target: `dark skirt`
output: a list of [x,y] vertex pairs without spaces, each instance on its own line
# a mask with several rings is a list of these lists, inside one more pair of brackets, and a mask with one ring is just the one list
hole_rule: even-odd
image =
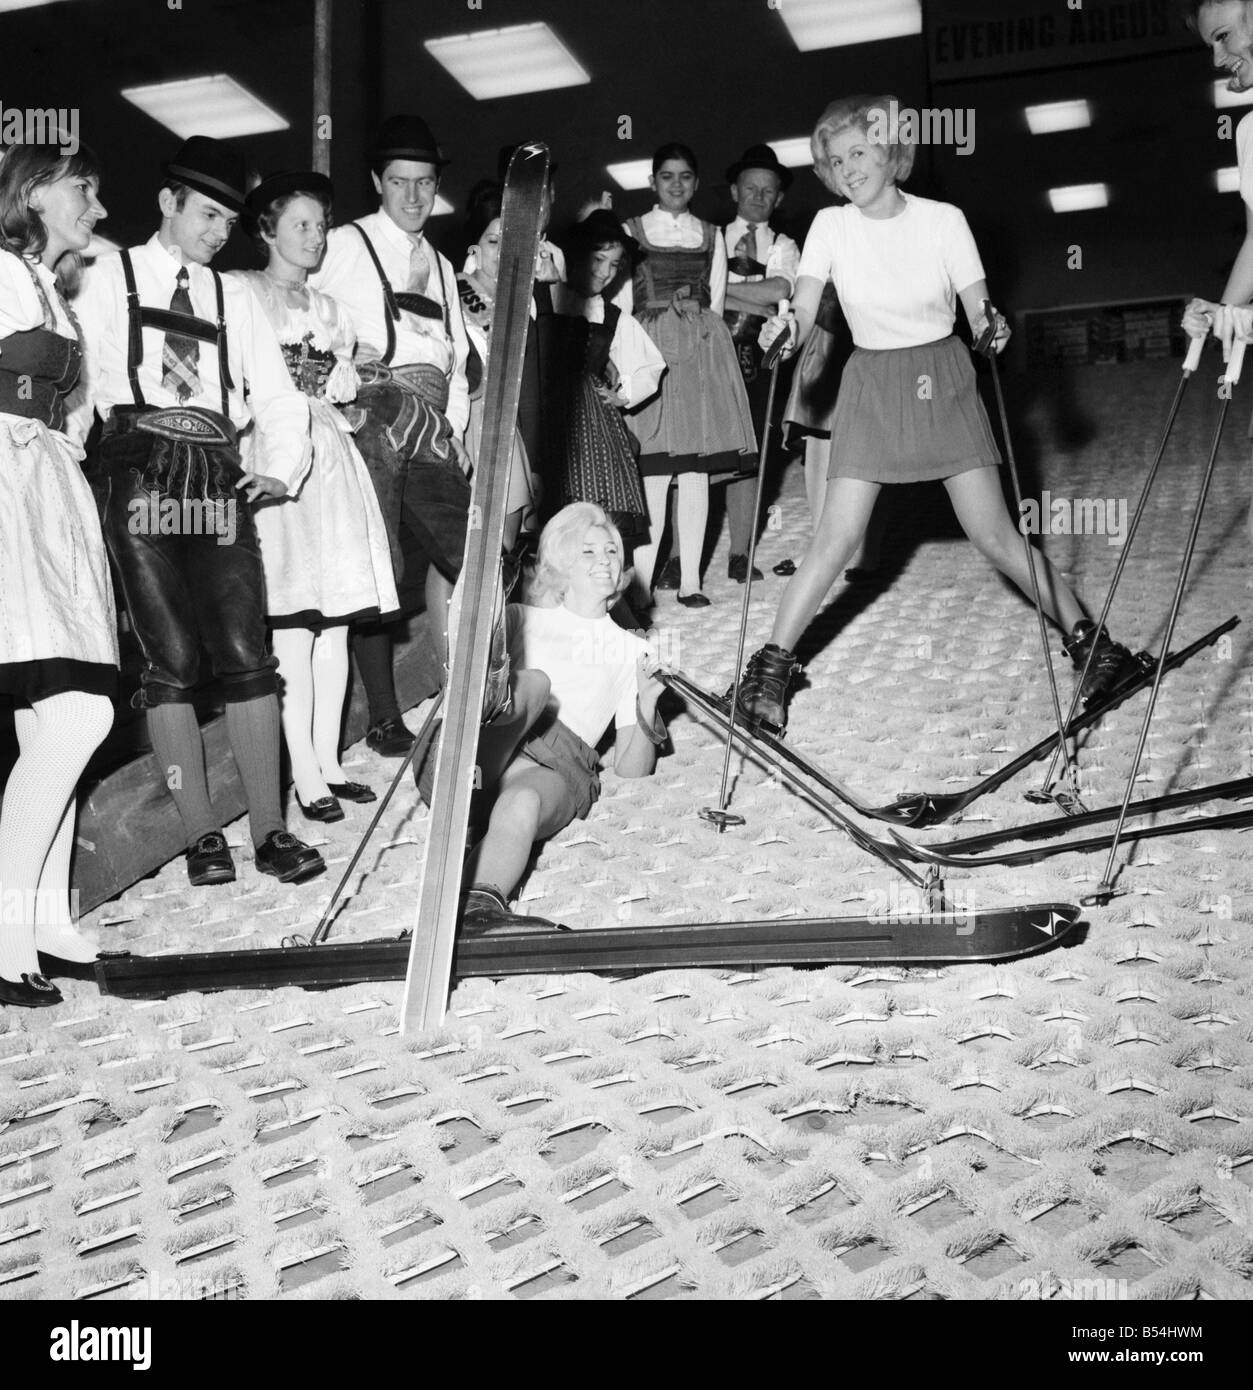
[[584,371],[571,386],[568,399],[553,426],[560,434],[561,471],[553,511],[573,502],[592,502],[605,509],[628,544],[645,540],[649,534],[648,515],[634,442],[618,410],[599,398],[592,376]]
[[108,664],[56,657],[11,663],[0,663],[0,703],[8,696],[17,706],[32,705],[38,701],[62,693],[77,691],[114,698],[117,691],[118,667]]
[[969,350],[954,336],[917,347],[887,350],[855,349],[845,366],[833,419],[829,478],[846,477],[882,483],[905,483],[946,478],[976,468],[999,467],[1001,460],[986,413],[979,398]]
[[560,809],[563,825],[585,818],[599,796],[601,787],[598,772],[598,754],[558,718],[552,717],[542,722],[521,746],[520,753],[539,765],[557,773],[565,784],[565,796]]

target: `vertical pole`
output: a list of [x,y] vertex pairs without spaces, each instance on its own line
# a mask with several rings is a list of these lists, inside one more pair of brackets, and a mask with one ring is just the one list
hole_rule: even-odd
[[311,169],[328,177],[330,173],[330,132],[325,126],[330,117],[331,87],[331,37],[333,0],[315,0],[314,26],[313,96],[312,119],[312,148]]

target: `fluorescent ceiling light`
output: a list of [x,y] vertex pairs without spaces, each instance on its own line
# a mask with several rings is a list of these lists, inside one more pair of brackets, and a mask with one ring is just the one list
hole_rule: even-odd
[[483,100],[590,83],[590,75],[544,22],[526,24],[425,41],[425,48],[476,100]]
[[768,142],[770,147],[775,153],[780,163],[789,168],[803,167],[812,164],[812,150],[809,136],[783,138]]
[[652,159],[644,159],[607,165],[607,172],[621,188],[629,190],[645,188],[649,186],[649,179],[652,173]]
[[54,0],[0,0],[0,12],[13,11],[55,2]]
[[1089,127],[1092,123],[1090,106],[1086,100],[1081,99],[1030,106],[1024,109],[1030,133],[1038,135]]
[[226,74],[214,75],[123,89],[121,95],[183,140],[197,134],[223,139],[287,129],[290,123]]
[[1238,192],[1240,188],[1240,172],[1238,166],[1231,166],[1217,169],[1214,174],[1214,178],[1217,191],[1224,193]]
[[1075,185],[1049,189],[1048,195],[1054,213],[1072,212],[1106,207],[1109,201],[1107,184],[1102,183]]
[[454,206],[441,194],[437,194],[430,216],[438,216],[445,215],[454,211]]
[[782,0],[777,9],[799,51],[809,51],[919,34],[923,31],[920,0]]
[[1220,79],[1213,82],[1213,96],[1214,104],[1217,108],[1238,107],[1253,104],[1253,89],[1235,92],[1228,90],[1226,79]]

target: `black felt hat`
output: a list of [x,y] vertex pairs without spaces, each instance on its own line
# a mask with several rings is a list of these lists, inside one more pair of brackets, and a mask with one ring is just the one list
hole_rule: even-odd
[[793,174],[788,168],[780,163],[772,148],[765,144],[757,144],[746,149],[738,161],[727,168],[726,177],[729,184],[735,184],[742,172],[748,169],[763,169],[775,173],[780,180],[781,191],[787,189],[793,180]]
[[448,164],[427,123],[420,116],[403,114],[390,117],[382,125],[375,140],[372,152],[372,162],[376,164],[397,160],[406,160],[434,165],[441,168]]
[[163,174],[209,197],[235,212],[242,212],[245,203],[246,169],[243,153],[227,143],[206,136],[191,136],[180,148],[172,160],[161,164]]
[[641,243],[628,232],[613,212],[607,209],[596,208],[580,221],[574,223],[569,229],[564,240],[565,249],[572,254],[604,245],[615,244],[622,246],[632,265],[639,263],[642,250]]
[[333,202],[333,185],[326,175],[312,171],[294,171],[279,173],[267,176],[250,191],[245,200],[246,210],[255,217],[263,213],[274,200],[292,194],[305,194],[321,200],[328,205]]

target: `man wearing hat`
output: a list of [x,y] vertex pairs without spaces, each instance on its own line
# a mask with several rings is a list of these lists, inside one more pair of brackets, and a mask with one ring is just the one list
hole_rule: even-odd
[[[776,314],[779,300],[792,294],[799,266],[800,248],[794,240],[769,228],[769,219],[781,203],[793,176],[768,145],[752,145],[726,172],[737,215],[724,231],[728,260],[728,279],[724,315],[733,337],[758,440],[762,439],[769,386],[769,376],[761,370],[762,354],[756,338],[767,317]],[[747,578],[755,496],[755,477],[749,474],[727,483],[726,499],[730,533],[729,577],[743,583]]]
[[[309,414],[305,398],[292,386],[277,339],[248,287],[209,268],[243,208],[245,177],[243,157],[225,143],[193,136],[162,169],[159,230],[145,244],[101,258],[86,276],[76,307],[83,331],[85,402],[70,425],[81,441],[90,429],[92,408],[102,421],[102,435],[90,464],[102,509],[104,536],[145,661],[135,705],[145,709],[154,754],[183,822],[189,879],[195,886],[234,880],[234,863],[210,800],[193,692],[200,676],[200,647],[206,648],[226,699],[226,727],[246,796],[257,867],[287,883],[324,871],[321,855],[286,831],[280,804],[280,724],[274,659],[267,652],[264,580],[250,502],[296,492],[309,468]],[[242,469],[238,437],[248,428],[255,432],[254,470]]]
[[[425,238],[424,229],[433,209],[445,159],[425,121],[411,114],[390,117],[380,129],[371,160],[373,183],[381,201],[378,211],[330,231],[324,264],[308,283],[338,301],[351,317],[358,338],[357,361],[361,384],[356,403],[365,419],[354,437],[372,478],[389,535],[402,610],[414,612],[424,604],[439,661],[447,662],[447,606],[462,563],[470,494],[469,461],[462,440],[470,414],[466,368],[469,346],[452,265]],[[368,744],[386,756],[404,756],[413,741],[401,718],[392,676],[392,641],[389,629],[377,627],[356,632],[354,648],[371,712]]]

